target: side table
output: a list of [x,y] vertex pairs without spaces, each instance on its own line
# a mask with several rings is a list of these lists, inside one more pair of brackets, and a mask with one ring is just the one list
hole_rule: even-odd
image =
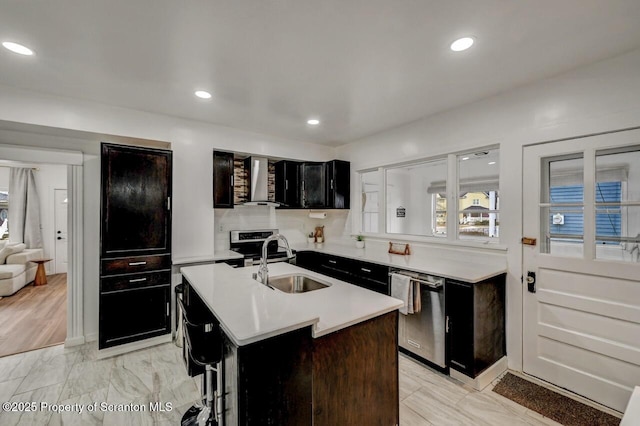
[[29,261],[38,264],[38,265],[34,281],[34,286],[41,286],[47,284],[47,278],[44,266],[45,263],[53,259],[33,259]]

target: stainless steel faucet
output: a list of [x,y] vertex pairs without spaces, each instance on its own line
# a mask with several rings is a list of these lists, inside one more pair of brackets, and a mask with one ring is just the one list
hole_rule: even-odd
[[264,285],[268,285],[268,269],[267,265],[268,249],[268,244],[272,241],[280,241],[284,244],[283,248],[285,248],[287,252],[287,258],[293,258],[293,253],[286,238],[280,234],[275,234],[268,237],[264,242],[262,248],[262,253],[259,267],[256,279]]

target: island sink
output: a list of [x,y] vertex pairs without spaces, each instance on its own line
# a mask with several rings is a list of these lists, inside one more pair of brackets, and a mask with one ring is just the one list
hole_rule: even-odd
[[297,293],[304,293],[329,287],[330,284],[319,281],[305,275],[298,275],[290,274],[292,275],[287,275],[270,278],[268,284],[272,287],[286,293],[296,294]]

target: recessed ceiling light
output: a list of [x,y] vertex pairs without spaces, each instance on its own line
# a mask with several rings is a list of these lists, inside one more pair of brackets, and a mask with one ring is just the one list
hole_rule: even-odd
[[488,163],[489,165],[493,165],[497,163],[494,161]]
[[469,159],[469,157],[463,157],[462,160],[465,161]]
[[309,119],[308,121],[307,119],[307,124],[311,125],[315,125],[313,126],[320,124],[320,121],[317,119]]
[[30,56],[34,54],[33,50],[32,50],[27,47],[17,43],[6,41],[2,43],[3,47],[13,52],[21,55]]
[[454,41],[450,46],[451,50],[458,52],[459,51],[463,51],[469,49],[474,43],[474,38],[470,37],[464,37]]
[[195,94],[196,96],[203,99],[209,99],[212,97],[211,93],[201,90],[199,90],[195,92]]

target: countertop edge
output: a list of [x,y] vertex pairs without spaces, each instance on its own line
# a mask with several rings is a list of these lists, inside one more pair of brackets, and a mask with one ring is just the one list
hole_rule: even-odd
[[357,320],[350,321],[341,325],[328,328],[324,329],[318,332],[314,327],[312,338],[319,338],[352,326],[389,313],[397,310],[404,306],[402,302],[396,305],[398,306],[386,308],[375,313],[362,317]]
[[[200,297],[214,316],[220,323],[221,327],[225,333],[234,344],[239,347],[244,346],[307,327],[312,326],[311,333],[311,337],[315,338],[323,336],[388,313],[398,309],[404,305],[399,300],[394,303],[387,306],[383,306],[373,311],[349,320],[318,331],[318,326],[322,319],[318,313],[310,312],[308,316],[284,325],[260,332],[260,334],[238,335],[232,331],[233,327],[222,318],[220,314],[209,302],[206,296],[202,294],[198,288],[202,284],[194,284],[195,277],[192,273],[193,268],[209,267],[214,268],[229,268],[229,270],[237,270],[226,264],[222,263],[214,265],[186,266],[180,270],[185,279]],[[327,277],[329,280],[339,282],[343,285],[348,286],[353,285],[330,277]],[[314,272],[313,275],[321,275]]]
[[[404,269],[410,271],[428,274],[449,279],[463,281],[469,283],[475,284],[508,272],[506,261],[504,266],[499,266],[487,273],[471,276],[470,275],[464,276],[450,274],[426,269],[415,266],[403,266],[370,257],[367,257],[365,253],[359,256],[346,254],[339,250],[333,249],[330,247],[316,247],[316,243],[312,246],[307,245],[298,245],[293,248],[298,252],[310,251],[325,254],[333,255],[359,261],[375,263],[393,268]],[[340,248],[347,249],[349,248],[341,244]],[[353,248],[353,250],[365,250],[361,249]]]

